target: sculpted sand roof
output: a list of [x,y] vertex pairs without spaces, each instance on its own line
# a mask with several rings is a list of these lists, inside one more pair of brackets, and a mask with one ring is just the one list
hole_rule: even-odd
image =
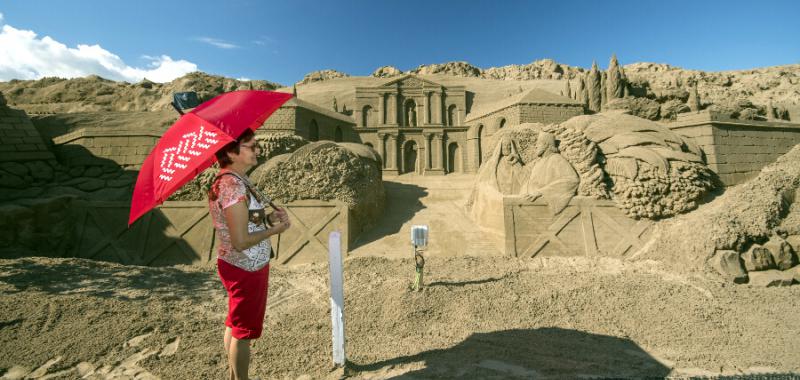
[[530,90],[514,95],[505,98],[498,101],[481,106],[471,112],[467,116],[466,121],[470,121],[516,104],[536,104],[559,105],[581,105],[581,103],[573,99],[567,97],[554,94],[550,92],[534,88]]
[[302,107],[326,116],[352,124],[355,124],[355,120],[352,118],[334,111],[327,109],[315,104],[293,97],[282,106],[285,107]]
[[379,85],[379,87],[389,87],[394,84],[405,81],[411,79],[420,81],[423,87],[443,87],[441,84],[430,81],[431,80],[424,79],[414,74],[408,74],[398,77],[393,77]]

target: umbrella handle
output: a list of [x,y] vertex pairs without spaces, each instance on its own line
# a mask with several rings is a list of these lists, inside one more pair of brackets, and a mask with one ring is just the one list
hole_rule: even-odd
[[178,106],[175,102],[172,102],[171,104],[174,108],[180,115],[184,115],[184,113]]

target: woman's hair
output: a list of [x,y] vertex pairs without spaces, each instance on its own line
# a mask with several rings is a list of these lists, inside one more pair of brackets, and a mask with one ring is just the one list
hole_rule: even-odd
[[253,131],[248,128],[240,135],[238,139],[232,141],[224,146],[216,152],[216,157],[218,161],[221,168],[224,168],[233,163],[232,162],[228,155],[229,152],[237,154],[241,153],[240,152],[240,143],[249,141],[255,136]]

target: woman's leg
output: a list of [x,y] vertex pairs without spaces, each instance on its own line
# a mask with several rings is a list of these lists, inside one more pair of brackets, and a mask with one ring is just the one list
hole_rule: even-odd
[[231,357],[230,350],[232,339],[232,329],[226,326],[224,337],[224,345],[226,357],[229,363],[229,367],[228,376],[229,380],[235,380],[234,375],[233,366],[230,365],[231,361]]
[[233,372],[232,380],[248,380],[248,374],[250,358],[250,339],[237,339],[233,336],[228,354],[229,360],[229,364]]

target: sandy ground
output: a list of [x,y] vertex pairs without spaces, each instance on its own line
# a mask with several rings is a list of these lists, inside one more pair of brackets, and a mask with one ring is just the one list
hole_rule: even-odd
[[474,185],[475,175],[454,174],[445,176],[424,176],[408,175],[384,177],[384,184],[387,194],[386,208],[383,216],[375,227],[358,237],[352,246],[350,255],[358,257],[375,256],[390,258],[408,258],[413,256],[413,249],[410,243],[410,233],[412,225],[427,225],[430,229],[428,249],[429,256],[502,256],[504,242],[500,237],[491,235],[480,229],[468,216],[464,206]]
[[[552,258],[520,259],[504,257],[469,221],[461,208],[471,186],[471,176],[446,176],[450,179],[401,176],[387,179],[387,215],[375,229],[361,237],[345,263],[347,370],[332,368],[327,264],[272,269],[265,335],[255,343],[251,374],[272,379],[297,379],[560,378],[679,377],[767,373],[800,375],[800,286],[781,288],[755,288],[666,272],[667,264],[654,261],[627,262],[603,258]],[[26,258],[0,261],[0,378],[77,379],[223,379],[227,363],[222,351],[222,336],[227,298],[213,267],[134,267],[80,259]],[[414,271],[408,234],[412,224],[429,224],[432,230],[423,292],[410,291]]]
[[[626,263],[608,259],[547,259],[527,260],[460,257],[428,259],[425,289],[419,293],[408,290],[414,273],[411,260],[366,257],[347,259],[345,270],[347,356],[350,364],[346,374],[332,369],[327,265],[272,269],[265,337],[255,343],[252,374],[270,378],[337,378],[345,374],[354,378],[553,378],[735,374],[760,372],[781,373],[800,372],[800,329],[796,320],[800,310],[800,287],[762,288],[729,285],[665,273],[653,262]],[[74,379],[81,370],[97,369],[89,378],[112,378],[101,373],[168,379],[222,379],[226,367],[220,344],[225,313],[225,294],[213,268],[143,268],[74,259],[26,258],[0,262],[0,372],[37,369],[45,378]]]

